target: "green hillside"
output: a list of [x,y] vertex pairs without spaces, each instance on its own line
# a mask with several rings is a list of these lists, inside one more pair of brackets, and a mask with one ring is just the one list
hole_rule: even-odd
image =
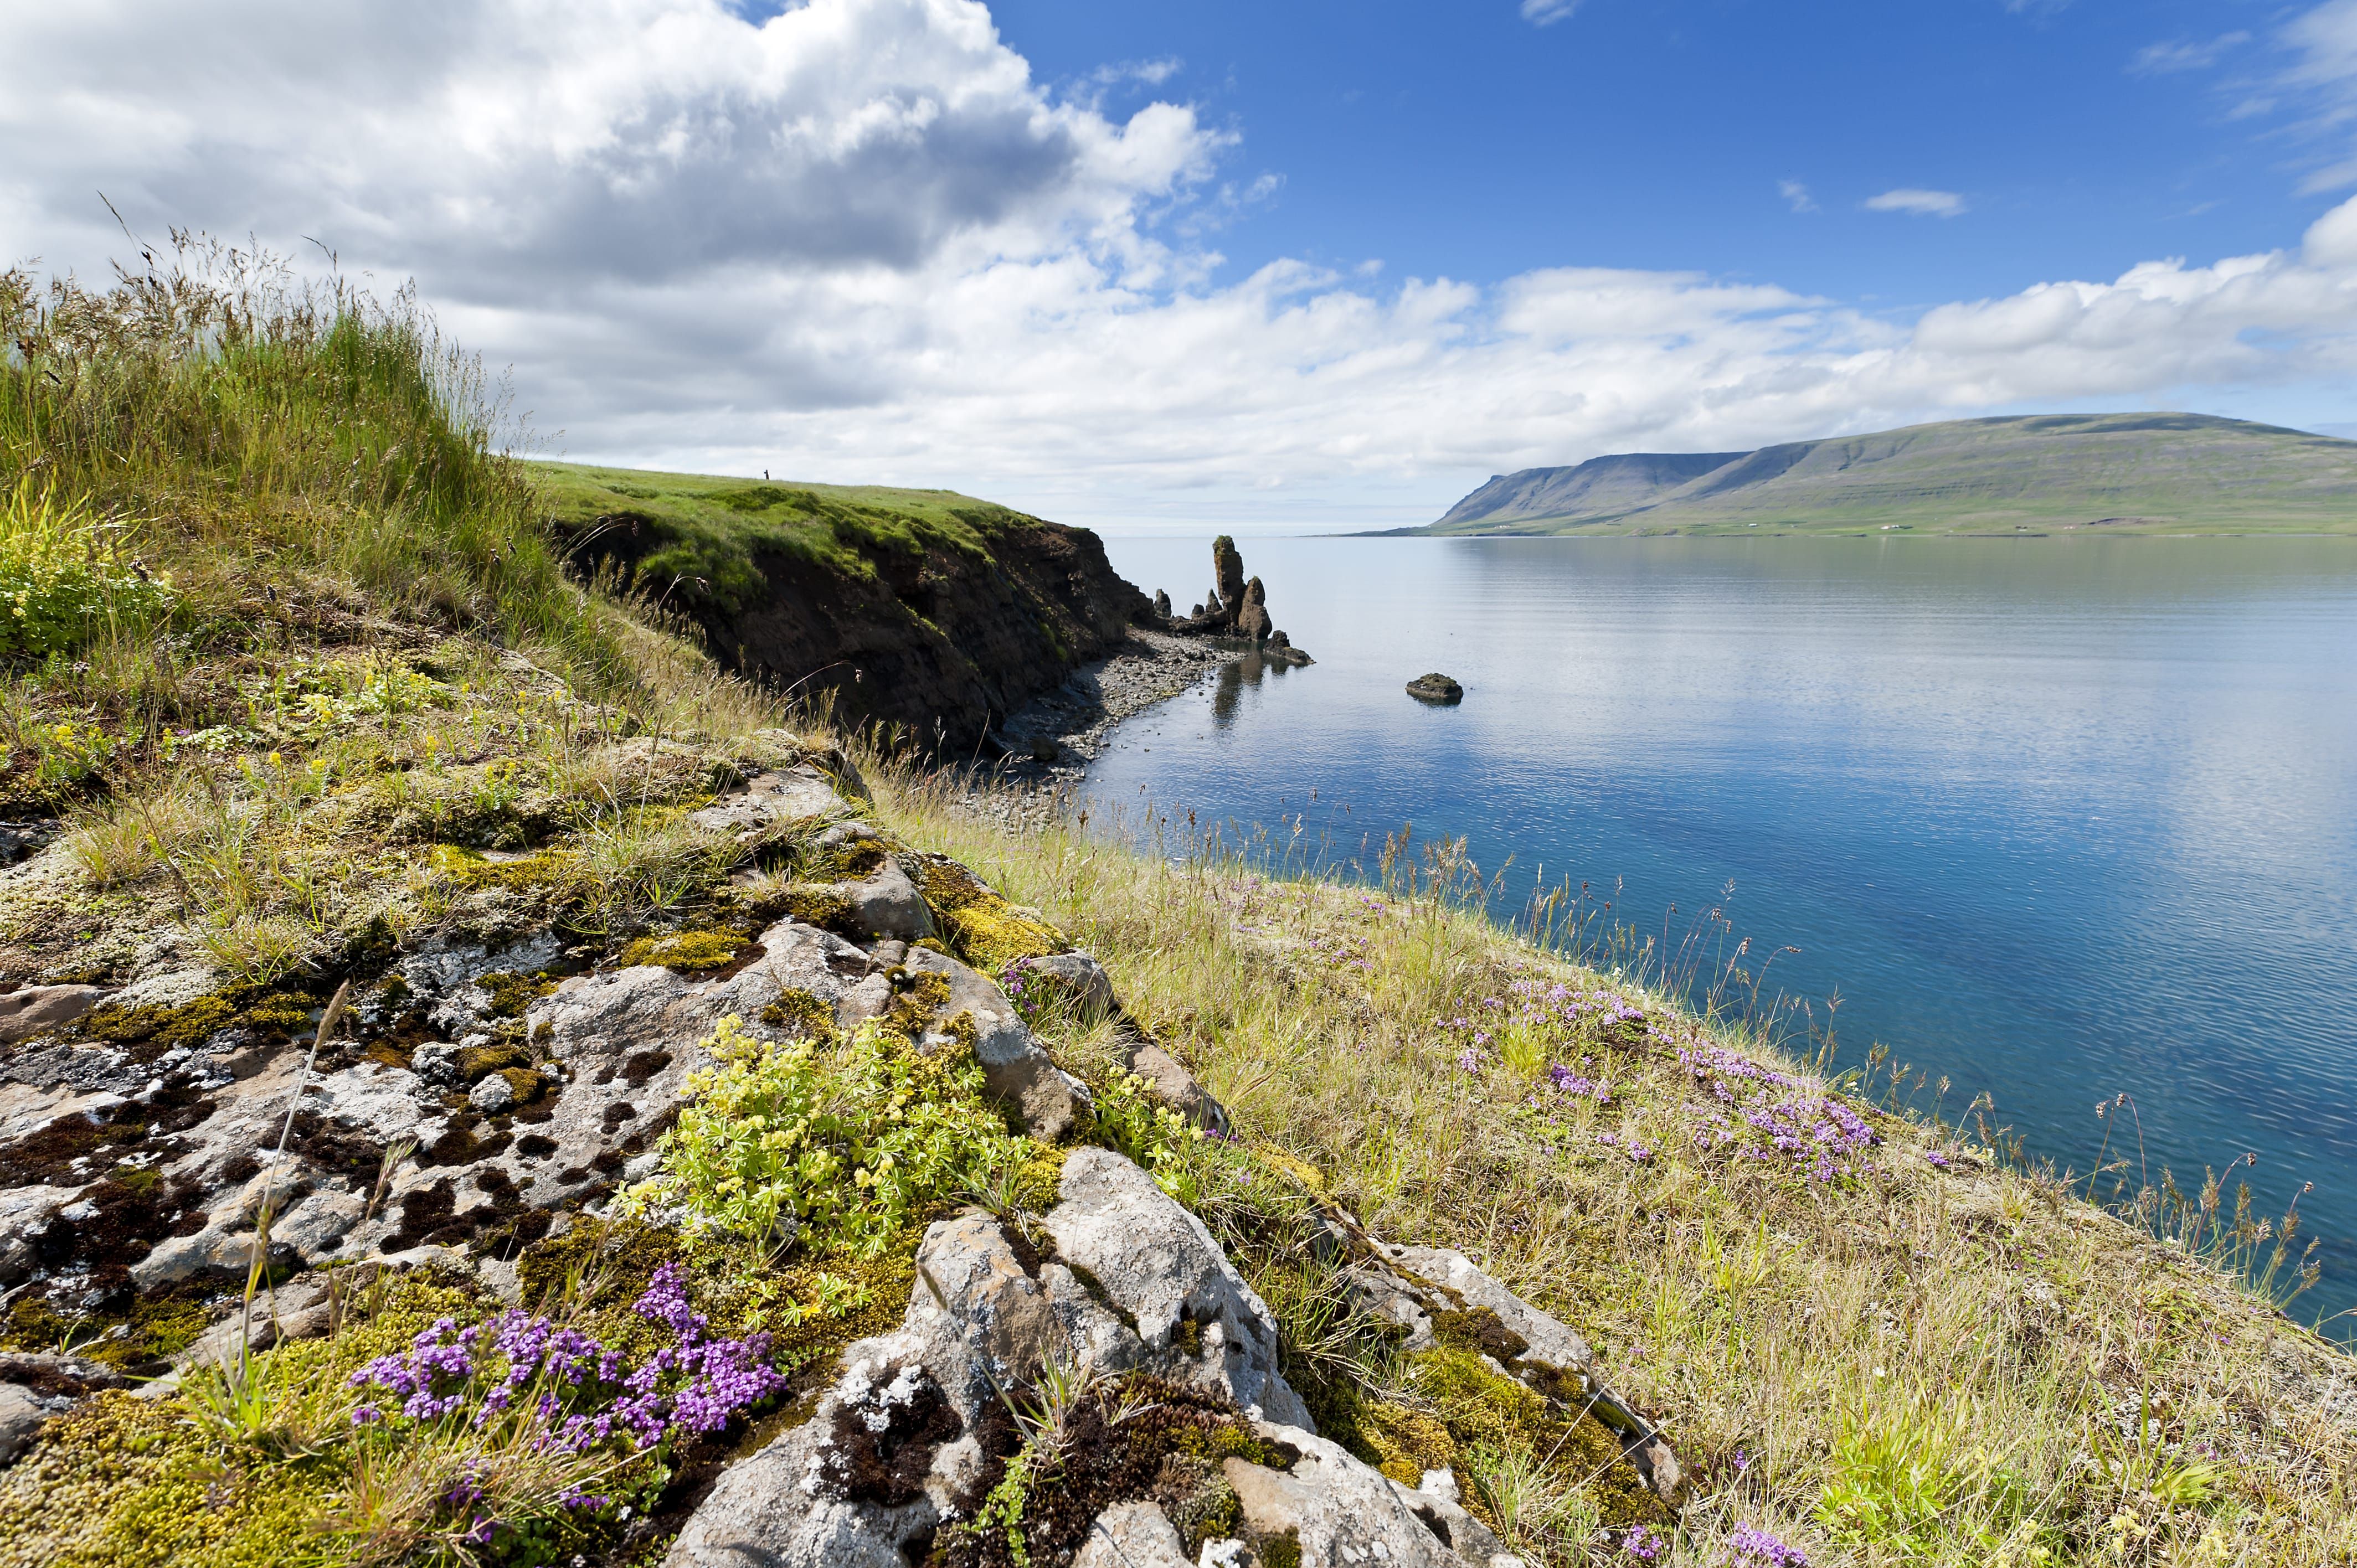
[[[542,461],[522,465],[557,535],[572,542],[577,557],[628,559],[628,580],[615,585],[658,598],[673,581],[694,584],[698,595],[716,599],[732,610],[766,591],[754,559],[775,551],[834,567],[854,576],[874,575],[870,561],[880,553],[944,548],[979,554],[1005,526],[1033,521],[1004,507],[950,490],[769,481]],[[619,526],[632,526],[634,548],[619,554],[597,547]]]
[[1620,455],[1493,478],[1419,533],[1516,534],[1785,532],[1977,533],[2100,529],[2108,532],[2357,532],[2357,443],[2237,420],[2173,413],[1983,418],[1771,446],[1746,454]]

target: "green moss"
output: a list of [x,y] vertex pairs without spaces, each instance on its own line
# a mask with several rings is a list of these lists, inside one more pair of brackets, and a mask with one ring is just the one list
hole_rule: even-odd
[[307,996],[292,993],[276,993],[264,997],[244,1010],[243,1021],[263,1027],[274,1028],[289,1035],[308,1032],[313,1023],[314,1001]]
[[[879,1022],[910,1042],[918,1039],[951,1000],[952,989],[948,977],[929,972],[910,972],[904,970],[896,972],[900,985]],[[951,1022],[950,1032],[960,1036],[970,1049],[976,1042],[970,1015],[961,1015],[964,1026],[960,1031],[958,1019]]]
[[554,992],[558,982],[545,973],[522,974],[512,972],[500,972],[479,977],[474,983],[491,998],[490,1012],[495,1017],[518,1018],[523,1016],[531,1003]]
[[[39,1445],[0,1477],[0,1568],[263,1568],[320,1558],[323,1511],[351,1487],[351,1466],[338,1448],[301,1442],[270,1450],[230,1442],[194,1422],[181,1400],[149,1400],[114,1391],[99,1395],[52,1424]],[[372,1317],[328,1339],[304,1341],[269,1352],[262,1364],[294,1391],[340,1390],[351,1369],[375,1355],[400,1348],[437,1316],[480,1316],[487,1305],[471,1291],[412,1274],[394,1283]]]
[[771,893],[762,900],[762,910],[770,917],[784,916],[840,935],[857,934],[853,905],[847,897],[830,885],[820,883],[797,883]]
[[161,1049],[199,1043],[231,1022],[238,1011],[230,1000],[221,994],[209,994],[178,1005],[153,1004],[101,1005],[80,1020],[77,1030],[85,1037],[128,1045],[152,1045]]
[[1022,913],[957,863],[942,856],[928,856],[920,861],[920,889],[942,928],[948,933],[955,954],[985,972],[996,975],[1021,960],[1047,956],[1069,950],[1071,943],[1062,932],[1037,918]]
[[[1446,1344],[1409,1359],[1408,1378],[1415,1391],[1428,1401],[1458,1452],[1486,1449],[1500,1454],[1519,1454],[1566,1474],[1581,1477],[1607,1525],[1653,1524],[1667,1517],[1663,1506],[1621,1457],[1619,1441],[1579,1405],[1563,1405],[1489,1368],[1477,1348]],[[1422,1457],[1404,1445],[1402,1459]],[[1394,1424],[1392,1434],[1409,1435]]]
[[462,1049],[456,1058],[454,1065],[462,1080],[470,1086],[493,1073],[527,1068],[532,1060],[529,1050],[510,1042]]
[[538,1073],[527,1068],[511,1067],[500,1069],[497,1075],[507,1082],[518,1105],[528,1105],[538,1100],[548,1087],[547,1080]]
[[562,849],[550,849],[495,862],[475,852],[447,845],[436,845],[429,860],[435,868],[466,889],[498,889],[521,894],[563,898],[574,896],[588,886],[591,877],[576,854]]
[[1257,1551],[1264,1568],[1300,1568],[1302,1554],[1297,1536],[1290,1531],[1282,1535],[1265,1539],[1257,1543]]
[[760,1013],[761,1023],[792,1038],[812,1040],[830,1047],[840,1041],[840,1033],[832,1006],[806,989],[787,988]]
[[126,1308],[83,1313],[63,1312],[44,1295],[21,1295],[0,1321],[0,1348],[47,1352],[70,1344],[74,1352],[120,1370],[140,1369],[178,1353],[197,1339],[210,1325],[213,1314],[207,1302],[210,1287],[182,1285],[133,1300]]
[[174,1402],[141,1401],[122,1393],[105,1393],[54,1424],[43,1444],[11,1472],[0,1499],[0,1568],[268,1568],[300,1557],[319,1498],[334,1481],[330,1463],[319,1460],[225,1466]]
[[746,950],[747,942],[740,935],[722,930],[694,929],[640,938],[628,944],[617,961],[619,966],[660,965],[683,973],[692,973],[726,968]]

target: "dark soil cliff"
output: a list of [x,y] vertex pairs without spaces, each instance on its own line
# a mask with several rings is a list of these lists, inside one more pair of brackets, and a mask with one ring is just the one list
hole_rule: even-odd
[[538,473],[553,521],[580,570],[695,621],[712,652],[731,668],[813,703],[831,695],[839,719],[896,727],[926,749],[973,751],[996,722],[1119,642],[1129,623],[1151,615],[1146,596],[1113,572],[1098,536],[950,492],[776,484],[544,465]]

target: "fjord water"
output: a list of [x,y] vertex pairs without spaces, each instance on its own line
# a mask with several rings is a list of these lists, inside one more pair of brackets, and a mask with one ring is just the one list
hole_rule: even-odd
[[[1244,540],[1247,570],[1265,579],[1275,620],[1319,660],[1309,669],[1242,667],[1124,726],[1087,781],[1092,799],[1275,832],[1372,865],[1386,832],[1412,821],[1419,841],[1462,834],[1485,870],[1512,860],[1508,908],[1544,880],[1584,882],[1630,925],[1677,940],[1694,912],[1721,903],[1758,958],[1780,946],[1768,988],[1821,1001],[1838,990],[1840,1060],[1855,1065],[1872,1041],[1952,1083],[1950,1115],[1984,1090],[2032,1152],[2087,1171],[2105,1137],[2097,1102],[2132,1094],[2152,1179],[2168,1165],[2185,1185],[2252,1152],[2244,1175],[2271,1215],[2296,1196],[2326,1273],[2293,1310],[2303,1319],[2357,1306],[2357,540],[2106,538],[1991,539]],[[1211,578],[1208,540],[1110,539],[1113,564],[1132,581],[1191,604]],[[1402,684],[1430,669],[1465,683],[1461,706],[1420,706]],[[2110,1153],[2138,1159],[2135,1122],[2121,1111]]]

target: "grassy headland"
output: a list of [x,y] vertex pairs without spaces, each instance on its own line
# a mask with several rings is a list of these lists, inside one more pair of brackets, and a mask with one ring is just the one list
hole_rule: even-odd
[[[1103,1013],[1044,1005],[1030,1022],[1103,1109],[1072,1137],[1129,1152],[1206,1220],[1277,1316],[1285,1364],[1329,1434],[1405,1477],[1445,1463],[1515,1549],[1547,1564],[2319,1564],[2357,1554],[2349,1357],[2288,1321],[2246,1279],[2273,1240],[2213,1189],[2140,1227],[2081,1200],[2069,1183],[1879,1104],[1872,1085],[1830,1084],[1730,1020],[1701,1020],[1626,978],[1578,970],[1487,921],[1447,859],[1378,891],[1143,852],[1078,822],[1012,832],[974,811],[960,780],[867,756],[871,821],[889,843],[954,855],[1012,905],[952,878],[928,891],[957,950],[992,971],[1067,933],[1102,959],[1125,1004],[1227,1104],[1237,1138],[1205,1140],[1139,1112]],[[845,761],[819,719],[729,675],[640,606],[569,578],[551,524],[569,485],[662,485],[523,467],[496,455],[468,374],[414,316],[359,302],[143,278],[110,295],[0,290],[15,349],[0,364],[0,485],[16,497],[1,542],[10,818],[65,814],[66,836],[0,882],[0,982],[115,983],[171,937],[211,966],[206,993],[105,1024],[145,1057],[225,1029],[290,1076],[345,981],[364,1002],[351,1067],[412,1059],[390,1025],[389,954],[550,932],[594,963],[720,972],[756,929],[860,852],[805,831],[764,844],[760,875],[688,815],[735,779],[790,757]],[[835,1349],[899,1321],[921,1223],[976,1199],[1019,1225],[1066,1151],[1016,1138],[960,1075],[912,1066],[887,1027],[813,1052],[735,1055],[717,1088],[823,1101],[882,1079],[888,1115],[837,1132],[853,1147],[912,1121],[938,1141],[890,1182],[833,1187],[793,1248],[639,1222],[485,1207],[451,1267],[349,1269],[328,1328],[152,1398],[97,1392],[0,1476],[0,1563],[194,1567],[270,1563],[648,1563],[692,1487],[785,1426]],[[636,1359],[693,1308],[765,1368],[715,1433],[553,1456],[513,1422],[355,1421],[355,1373],[502,1312],[484,1264],[518,1263],[527,1305]],[[1317,1217],[1339,1208],[1388,1239],[1456,1246],[1593,1339],[1614,1382],[1667,1431],[1695,1480],[1675,1522],[1631,1490],[1612,1453],[1457,1343],[1411,1354],[1353,1304]],[[197,1109],[170,1088],[0,1147],[8,1193],[102,1155],[74,1259],[89,1289],[8,1298],[8,1350],[80,1349],[127,1369],[182,1351],[219,1312],[221,1288],[133,1292],[119,1276],[178,1221],[153,1154]],[[556,974],[486,975],[498,1009],[519,1014]],[[670,1169],[731,1136],[690,1106]],[[368,1154],[359,1190],[419,1175],[397,1144]],[[314,1127],[298,1131],[307,1158],[359,1159]],[[680,516],[736,488],[678,480]]]

